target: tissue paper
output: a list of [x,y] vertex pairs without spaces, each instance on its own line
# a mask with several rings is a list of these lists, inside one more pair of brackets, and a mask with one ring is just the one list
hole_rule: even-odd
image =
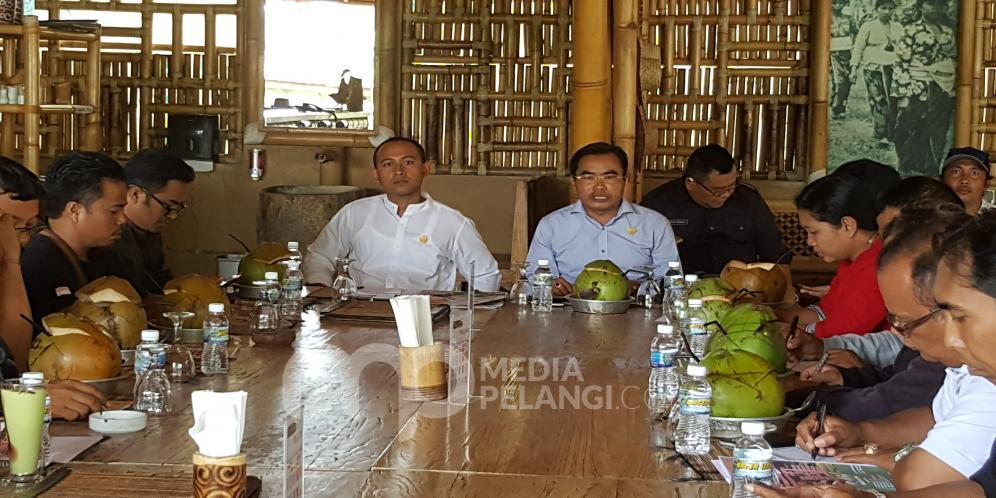
[[245,391],[228,392],[194,391],[191,395],[191,402],[195,425],[188,432],[197,445],[199,453],[205,456],[219,458],[234,456],[241,453],[241,446],[244,433],[247,395]]
[[405,295],[396,297],[390,300],[398,329],[401,346],[406,347],[416,347],[430,345],[434,342],[432,335],[432,319],[430,301],[430,295]]

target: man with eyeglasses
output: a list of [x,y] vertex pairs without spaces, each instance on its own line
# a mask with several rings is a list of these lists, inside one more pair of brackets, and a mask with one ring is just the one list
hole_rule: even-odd
[[[548,260],[553,274],[556,278],[553,289],[554,295],[563,296],[573,292],[573,283],[589,261],[609,259],[624,271],[633,270],[646,265],[655,265],[654,278],[661,278],[666,271],[668,262],[679,260],[673,231],[663,216],[651,210],[628,202],[623,197],[628,160],[624,150],[614,145],[600,142],[584,146],[571,157],[569,167],[578,201],[546,216],[539,222],[530,245],[527,259],[531,263],[530,272],[534,271],[538,260]],[[642,281],[644,276],[630,273],[629,278]]]
[[961,198],[968,213],[973,215],[994,207],[993,203],[984,199],[990,172],[990,159],[987,152],[970,147],[950,149],[944,162],[941,167],[941,179],[947,185]]
[[458,211],[438,202],[422,191],[422,184],[431,169],[423,147],[413,140],[403,137],[392,137],[379,144],[374,152],[374,175],[385,194],[357,200],[343,207],[323,229],[308,249],[303,268],[306,282],[330,286],[336,276],[335,258],[351,258],[350,274],[358,285],[370,292],[376,289],[454,290],[458,271],[466,281],[474,280],[476,290],[493,291],[498,288],[500,277],[497,263],[480,236],[473,222]]
[[678,246],[685,273],[719,274],[729,261],[791,263],[791,256],[783,242],[773,215],[764,200],[754,188],[739,181],[733,158],[727,150],[718,145],[712,144],[697,148],[688,158],[682,177],[667,183],[647,193],[641,204],[662,214],[669,220],[679,242]]
[[162,293],[162,288],[173,276],[165,262],[161,230],[176,218],[185,209],[195,177],[195,171],[179,157],[164,149],[144,149],[126,163],[124,169],[128,184],[127,201],[124,212],[127,221],[118,240],[112,246],[95,251],[94,257],[107,275],[114,275],[128,280],[142,296]]

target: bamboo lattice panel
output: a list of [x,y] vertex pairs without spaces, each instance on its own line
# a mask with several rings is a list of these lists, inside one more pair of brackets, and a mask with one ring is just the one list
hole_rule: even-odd
[[567,108],[569,100],[570,21],[568,0],[406,0],[403,17],[402,118],[401,134],[412,137],[425,145],[430,158],[436,160],[440,172],[490,174],[534,172],[555,169],[562,174],[567,152]]
[[[644,51],[658,50],[663,72],[659,86],[643,88],[647,156],[644,166],[652,175],[683,169],[687,156],[696,148],[709,143],[719,143],[728,148],[739,162],[743,176],[776,179],[803,179],[806,174],[807,113],[809,85],[810,0],[643,0],[642,19],[646,33]],[[657,58],[655,53],[643,53],[642,59]]]
[[972,135],[971,145],[988,151],[991,158],[996,156],[996,1],[976,1],[975,60],[973,80],[971,113]]
[[[124,19],[119,26],[103,21],[101,104],[105,151],[120,159],[128,158],[140,149],[164,146],[168,114],[199,114],[218,115],[220,120],[219,154],[222,162],[238,161],[245,117],[242,103],[241,50],[216,46],[218,19],[222,16],[235,16],[236,38],[241,47],[245,8],[234,0],[195,4],[175,3],[146,0],[136,2],[76,0],[38,0],[37,9],[47,11],[50,19],[69,18],[61,14],[67,10],[90,12],[126,12],[137,21],[138,27]],[[71,75],[82,56],[73,44],[64,44],[48,56],[52,64],[63,65]],[[162,23],[163,16],[168,16],[172,33],[170,45],[152,45],[153,18]],[[203,30],[203,46],[184,46],[184,30],[193,27],[192,18],[198,18],[198,27]]]

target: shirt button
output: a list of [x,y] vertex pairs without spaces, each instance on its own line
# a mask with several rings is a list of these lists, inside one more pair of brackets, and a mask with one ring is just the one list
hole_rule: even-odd
[[601,253],[605,253],[606,251],[605,250],[601,250]]

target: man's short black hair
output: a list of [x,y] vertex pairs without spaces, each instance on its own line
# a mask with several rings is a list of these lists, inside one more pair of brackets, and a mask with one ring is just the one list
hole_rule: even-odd
[[44,195],[44,188],[40,179],[32,172],[18,162],[4,156],[0,156],[0,194],[10,194],[12,200],[27,201],[41,199]]
[[720,145],[714,144],[711,144],[700,147],[691,153],[687,161],[684,171],[684,175],[693,179],[697,182],[702,183],[707,180],[711,172],[715,171],[719,174],[729,174],[734,168],[734,160],[730,152]]
[[75,201],[87,207],[102,195],[102,182],[106,180],[127,182],[124,170],[115,160],[104,154],[93,152],[69,152],[54,159],[50,164],[45,180],[44,210],[49,219],[58,219],[68,203]]
[[901,180],[877,198],[877,209],[879,213],[890,207],[902,210],[915,206],[922,208],[930,208],[942,204],[954,204],[964,209],[964,204],[954,191],[943,182],[935,178],[923,176],[913,176]]
[[376,167],[378,162],[377,160],[377,156],[380,150],[386,145],[390,143],[399,142],[409,143],[417,149],[420,159],[424,163],[426,160],[426,153],[424,147],[416,141],[410,138],[401,136],[395,136],[390,138],[389,138],[376,147],[373,156],[374,167]]
[[174,180],[189,184],[194,181],[196,177],[194,170],[178,156],[164,149],[143,149],[127,162],[124,168],[128,184],[142,187],[154,194],[163,190],[169,181]]
[[577,175],[577,170],[579,166],[581,159],[586,156],[611,154],[616,156],[622,168],[623,176],[626,172],[628,167],[628,159],[626,153],[619,147],[615,145],[603,142],[596,142],[584,146],[573,154],[569,163],[569,170],[572,177]]

